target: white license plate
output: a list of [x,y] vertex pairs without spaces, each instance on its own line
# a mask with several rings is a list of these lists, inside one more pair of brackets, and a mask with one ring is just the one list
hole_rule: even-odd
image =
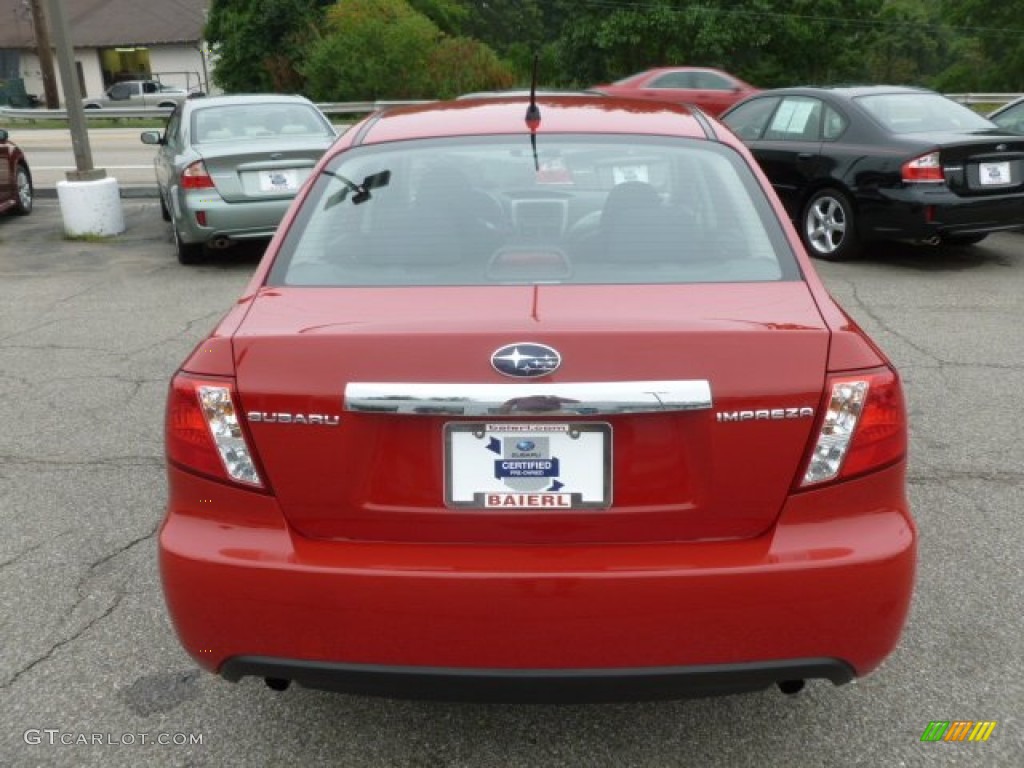
[[1009,162],[996,162],[992,163],[979,163],[979,183],[984,186],[1004,185],[1012,183],[1010,164]]
[[581,509],[603,509],[611,506],[611,425],[604,423],[475,423],[453,422],[445,425],[445,502],[448,507],[503,510],[567,511]]
[[298,172],[294,169],[280,169],[278,170],[265,170],[259,172],[259,188],[261,192],[295,192],[299,186]]

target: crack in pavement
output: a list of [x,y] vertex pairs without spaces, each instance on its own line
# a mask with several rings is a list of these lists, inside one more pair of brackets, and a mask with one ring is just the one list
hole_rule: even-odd
[[912,349],[944,366],[951,362],[919,344],[908,336],[892,327],[888,320],[884,318],[873,309],[867,305],[860,295],[860,287],[852,281],[847,281],[853,301],[861,311],[875,322],[883,332],[890,334],[904,343]]
[[[121,603],[127,593],[123,584],[114,583],[111,587],[113,594],[110,604],[100,613],[87,621],[79,628],[67,636],[55,641],[43,652],[20,667],[5,681],[0,684],[0,689],[11,688],[23,677],[41,664],[54,657],[57,652],[75,641],[113,613]],[[79,580],[75,589],[79,597],[70,609],[68,622],[73,621],[75,614],[85,601],[94,597],[87,585],[90,580],[102,576],[98,571],[105,565],[142,543],[151,540],[160,528],[158,522],[149,532],[117,547],[114,551],[99,558],[88,565],[83,576]]]
[[[158,340],[152,343],[129,351],[124,353],[125,357],[132,357],[162,346],[169,343],[178,341],[192,335],[194,326],[201,322],[211,322],[224,316],[225,310],[218,309],[187,321],[182,329],[173,335]],[[195,339],[196,343],[200,339]]]
[[88,460],[80,460],[17,456],[0,454],[0,462],[10,465],[26,467],[58,468],[75,467],[89,467],[119,469],[135,467],[164,467],[164,455],[135,455],[108,457]]
[[[119,605],[124,595],[120,594],[115,594],[113,602],[101,614],[95,617],[73,634],[54,643],[41,655],[36,657],[27,664],[16,670],[12,676],[0,684],[0,689],[12,688],[21,678],[30,672],[36,667],[50,659],[62,648],[77,640],[91,628],[113,613]],[[83,600],[79,599],[72,611],[79,606]]]
[[64,532],[54,536],[46,541],[40,542],[31,546],[7,560],[0,562],[0,570],[4,569],[19,562],[49,544],[65,535],[68,532]]

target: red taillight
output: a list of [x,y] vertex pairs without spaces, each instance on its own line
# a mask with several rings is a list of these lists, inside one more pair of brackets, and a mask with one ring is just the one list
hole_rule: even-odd
[[932,183],[945,181],[939,153],[935,151],[915,158],[901,165],[901,174],[903,182],[925,182]]
[[890,465],[906,456],[907,444],[906,412],[899,378],[893,370],[884,368],[858,375],[837,375],[828,377],[822,416],[816,440],[799,485],[805,487],[848,478]]
[[206,168],[205,164],[201,159],[192,163],[183,170],[181,174],[181,186],[185,189],[207,189],[215,186],[213,181]]
[[263,487],[253,457],[235,409],[236,396],[232,383],[225,379],[200,379],[178,373],[171,385],[166,413],[166,443],[168,460],[187,469],[222,480],[236,482],[252,487]]

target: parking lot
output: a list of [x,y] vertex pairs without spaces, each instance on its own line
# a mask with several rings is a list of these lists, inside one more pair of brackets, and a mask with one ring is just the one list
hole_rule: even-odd
[[[875,675],[843,688],[816,681],[795,698],[776,691],[692,701],[562,707],[420,703],[353,697],[293,688],[277,694],[251,678],[236,686],[199,671],[177,644],[160,593],[155,538],[164,500],[163,405],[167,382],[175,367],[241,292],[260,254],[233,250],[200,267],[179,267],[155,198],[124,200],[127,232],[107,241],[66,241],[56,200],[40,199],[31,217],[0,217],[0,635],[0,766],[177,766],[338,765],[351,766],[813,766],[1024,765],[1024,632],[1024,531],[1020,401],[1024,386],[1024,234],[995,234],[978,246],[961,249],[887,246],[854,263],[818,265],[829,288],[893,359],[905,379],[911,422],[910,494],[922,537],[915,603],[900,648]],[[985,743],[922,743],[922,731],[935,720],[996,721]]]

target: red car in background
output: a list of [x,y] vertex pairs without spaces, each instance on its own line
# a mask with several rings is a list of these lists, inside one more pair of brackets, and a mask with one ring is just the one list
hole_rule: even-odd
[[21,149],[9,139],[9,132],[5,129],[0,129],[0,212],[12,211],[24,215],[31,213],[33,201],[33,185],[28,163]]
[[757,88],[726,72],[717,69],[700,67],[665,67],[646,70],[610,84],[592,86],[591,90],[612,96],[653,100],[696,105],[709,114],[716,117],[734,104],[746,97],[759,92]]
[[423,698],[556,701],[660,698],[756,690],[775,684],[791,694],[812,677],[843,683],[872,672],[896,647],[912,597],[917,533],[906,501],[906,411],[899,377],[889,361],[829,296],[765,176],[734,133],[693,108],[587,96],[528,98],[520,96],[429,104],[385,111],[357,123],[326,152],[286,215],[244,294],[173,375],[166,414],[169,495],[158,544],[164,594],[180,641],[200,666],[231,681],[257,675],[278,691],[292,683],[358,693]]

